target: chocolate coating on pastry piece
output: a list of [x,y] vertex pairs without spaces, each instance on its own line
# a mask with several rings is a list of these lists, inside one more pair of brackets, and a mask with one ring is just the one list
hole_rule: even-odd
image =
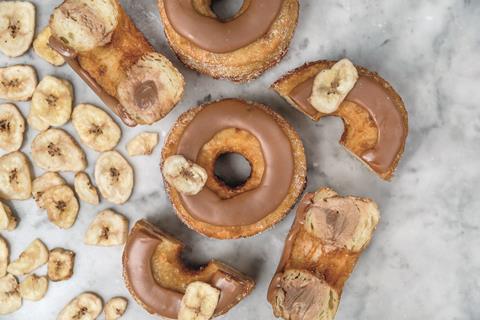
[[[273,225],[286,215],[294,204],[304,188],[306,175],[306,162],[302,142],[296,133],[285,120],[265,106],[236,99],[227,99],[207,104],[187,111],[177,121],[167,138],[162,155],[163,161],[173,155],[181,155],[191,161],[202,165],[207,171],[209,181],[199,193],[193,196],[182,194],[166,183],[167,190],[177,213],[188,226],[205,235],[222,239],[243,237],[258,233]],[[213,169],[220,154],[234,152],[246,157],[252,168],[250,178],[239,188],[230,187],[218,180]]]
[[[360,76],[354,87],[344,100],[355,103],[366,109],[377,125],[378,131],[378,139],[374,148],[367,151],[361,155],[361,158],[371,166],[376,171],[382,173],[387,172],[391,165],[395,160],[399,151],[400,151],[406,138],[403,116],[394,103],[388,92],[377,82],[365,76]],[[313,115],[318,113],[308,100],[312,93],[314,78],[311,78],[293,89],[290,96],[295,102],[299,106],[308,114]]]
[[[272,305],[276,316],[281,316],[287,319],[314,319],[306,316],[310,312],[319,314],[323,310],[332,316],[324,319],[332,319],[334,314],[345,283],[352,271],[360,255],[370,241],[379,219],[378,209],[375,203],[369,199],[352,197],[341,197],[334,191],[324,187],[315,193],[306,194],[299,205],[295,220],[285,242],[285,246],[276,271],[268,290],[268,300]],[[296,311],[303,310],[303,316],[293,317],[291,312],[295,312],[292,299],[297,299],[303,307]],[[318,287],[322,300],[308,299],[312,286]],[[302,284],[296,282],[297,278]],[[306,306],[305,301],[310,302]]]
[[231,52],[246,46],[266,34],[277,17],[281,9],[284,0],[245,0],[244,8],[238,16],[228,21],[221,21],[213,17],[207,16],[202,14],[195,8],[193,0],[164,0],[165,11],[175,31],[191,41],[201,48],[208,51],[218,53],[226,53]]
[[140,220],[135,225],[129,235],[123,254],[123,273],[126,285],[135,300],[150,313],[173,319],[177,319],[185,288],[190,283],[196,281],[203,281],[220,290],[220,297],[214,315],[217,316],[225,313],[250,293],[254,286],[254,281],[229,267],[217,261],[213,261],[199,270],[190,270],[182,264],[180,255],[184,245],[169,235],[163,232],[145,220]]
[[408,133],[408,115],[403,102],[401,98],[390,84],[377,74],[356,65],[359,77],[357,82],[336,111],[330,114],[321,113],[314,108],[309,101],[312,91],[315,78],[321,71],[332,67],[337,62],[333,61],[317,61],[302,66],[290,72],[272,85],[274,89],[295,107],[315,121],[319,121],[322,117],[335,116],[342,118],[345,125],[345,129],[340,142],[343,145],[383,179],[390,180],[393,176],[394,172],[403,153]]
[[124,108],[116,98],[108,94],[80,65],[77,59],[77,53],[71,48],[66,45],[61,41],[52,36],[49,38],[49,46],[61,55],[67,63],[85,82],[116,115],[128,126],[132,127],[138,125],[129,115]]

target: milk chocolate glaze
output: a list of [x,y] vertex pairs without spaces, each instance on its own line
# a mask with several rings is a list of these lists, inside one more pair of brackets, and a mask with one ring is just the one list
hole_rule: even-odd
[[147,109],[152,107],[157,104],[158,90],[156,85],[154,81],[150,80],[143,82],[136,86],[134,92],[134,97],[135,103],[139,108],[143,109]]
[[175,31],[195,44],[199,47],[207,51],[217,53],[228,53],[249,45],[267,33],[279,14],[281,10],[284,0],[253,0],[249,1],[248,6],[239,16],[231,20],[224,22],[214,18],[205,16],[197,12],[193,4],[193,0],[163,0],[165,11],[170,23]]
[[257,138],[260,143],[265,161],[265,171],[260,185],[255,189],[240,194],[230,199],[222,199],[206,186],[198,195],[190,196],[179,194],[186,210],[197,219],[210,224],[220,226],[240,226],[253,224],[259,221],[275,210],[287,196],[294,173],[294,160],[292,147],[286,134],[272,116],[268,114],[260,108],[242,101],[234,99],[227,99],[204,106],[202,110],[198,112],[185,130],[178,144],[176,153],[184,156],[188,159],[195,162],[202,147],[220,131],[229,128],[237,128],[247,131]]
[[[166,318],[177,319],[183,294],[179,292],[162,287],[156,281],[152,273],[152,257],[158,245],[163,241],[175,241],[169,236],[145,220],[139,220],[133,228],[128,238],[123,255],[123,259],[124,277],[128,287],[135,299],[151,313],[159,315]],[[219,301],[215,310],[215,314],[223,314],[242,299],[248,292],[244,284],[226,271],[218,270],[212,277],[209,284],[221,291]]]
[[[360,156],[373,170],[379,173],[386,173],[394,162],[403,145],[407,133],[404,125],[404,121],[401,112],[396,106],[388,92],[381,84],[367,76],[360,76],[354,87],[344,100],[360,105],[367,110],[378,128],[378,138],[377,143],[373,149],[367,151]],[[299,85],[290,92],[289,97],[307,114],[313,116],[319,112],[312,106],[308,100],[312,93],[314,76]]]
[[49,46],[61,55],[69,65],[100,98],[126,125],[132,127],[137,125],[137,124],[124,109],[124,108],[116,98],[108,94],[79,64],[75,50],[67,46],[60,40],[52,36],[49,39]]

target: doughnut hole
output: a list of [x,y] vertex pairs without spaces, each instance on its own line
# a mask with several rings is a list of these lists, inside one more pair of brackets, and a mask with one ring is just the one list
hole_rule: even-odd
[[[219,132],[209,141],[204,145],[200,151],[196,162],[206,170],[208,175],[206,186],[218,195],[221,199],[228,199],[240,194],[257,188],[261,183],[265,169],[265,163],[261,146],[256,137],[244,130],[233,128],[229,128]],[[231,174],[223,173],[217,176],[216,171],[217,164],[223,156],[234,153],[241,156],[250,164],[250,176],[244,181],[240,181],[236,184],[228,184],[229,181],[225,181],[227,176],[235,176],[235,173]]]
[[241,15],[248,7],[251,1],[252,0],[193,0],[193,5],[196,10],[202,15],[210,17],[226,22],[234,19]]

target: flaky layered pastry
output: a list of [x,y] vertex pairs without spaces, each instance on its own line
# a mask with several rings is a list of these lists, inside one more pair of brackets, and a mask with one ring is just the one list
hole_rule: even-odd
[[192,269],[187,267],[182,260],[181,255],[184,247],[182,243],[145,220],[139,220],[129,234],[123,255],[123,273],[126,285],[134,299],[148,312],[165,318],[186,320],[197,319],[208,319],[212,316],[218,316],[227,312],[251,292],[255,284],[253,280],[221,262],[213,260],[199,269]]
[[345,283],[352,271],[360,255],[370,242],[372,235],[379,220],[379,212],[377,206],[372,200],[363,198],[339,196],[336,192],[328,188],[323,188],[314,193],[307,194],[299,205],[294,223],[288,235],[281,259],[268,291],[268,300],[272,306],[275,316],[288,320],[309,320],[313,319],[330,320],[334,318]]
[[338,116],[343,120],[345,129],[340,141],[343,146],[366,165],[382,179],[389,180],[393,177],[394,172],[403,153],[408,132],[408,115],[403,102],[401,98],[390,84],[376,73],[352,64],[348,60],[344,59],[340,61],[320,61],[309,63],[291,71],[273,84],[272,88],[294,107],[315,121],[327,116]]
[[298,0],[245,0],[240,10],[232,17],[225,21],[220,19],[211,8],[212,0],[158,0],[159,9],[168,42],[181,61],[190,68],[215,78],[224,78],[238,82],[245,82],[256,78],[280,61],[287,51],[298,21],[299,5]]
[[133,23],[117,0],[101,0],[97,1],[79,0],[66,0],[54,10],[49,23],[52,34],[49,45],[62,55],[66,61],[116,114],[120,117],[125,124],[132,126],[139,124],[151,124],[163,118],[176,104],[182,97],[184,85],[183,77],[171,62],[153,48]]

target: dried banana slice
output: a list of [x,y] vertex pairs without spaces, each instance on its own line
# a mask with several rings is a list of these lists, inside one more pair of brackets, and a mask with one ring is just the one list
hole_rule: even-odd
[[35,70],[33,67],[26,65],[15,65],[7,67],[0,68],[0,99],[3,99],[17,101],[26,101],[31,99],[37,85],[37,75]]
[[89,245],[106,246],[111,246],[120,245],[125,243],[128,235],[128,220],[122,215],[110,210],[104,210],[97,215],[91,223],[87,230],[84,240],[85,244]]
[[121,132],[120,128],[106,112],[90,104],[80,104],[74,108],[72,119],[73,124],[80,137],[81,141],[89,147],[96,151],[101,152],[112,150],[118,143],[121,136]]
[[0,279],[0,315],[3,315],[15,312],[17,310],[21,307],[22,303],[22,299],[19,291],[19,287],[17,279],[11,274],[8,274]]
[[63,229],[68,229],[75,223],[79,209],[79,205],[74,193],[70,187],[66,185],[61,185],[59,186],[53,187],[45,191],[41,196],[39,200],[39,206],[47,210],[48,219],[57,226]]
[[28,300],[37,301],[44,297],[48,289],[48,280],[46,276],[38,276],[33,274],[28,276],[20,283],[19,290],[21,297]]
[[99,198],[97,190],[92,184],[88,175],[84,172],[78,172],[75,176],[74,185],[75,191],[81,200],[91,204],[95,205],[99,203]]
[[220,292],[219,290],[206,283],[197,281],[189,284],[182,299],[178,316],[178,320],[206,320],[211,319],[219,300]]
[[56,172],[46,172],[41,176],[34,179],[32,185],[32,195],[38,204],[41,196],[44,192],[53,187],[62,185],[66,184],[65,180]]
[[30,198],[31,194],[32,186],[30,167],[27,157],[22,153],[18,151],[15,151],[0,157],[0,198],[8,200],[24,200]]
[[78,296],[69,302],[62,310],[58,316],[56,320],[93,320],[97,318],[102,311],[103,303],[100,297],[95,294],[91,293],[83,293]]
[[2,202],[0,202],[0,230],[4,230],[11,231],[15,229],[18,223],[17,219],[8,206]]
[[154,132],[145,132],[141,133],[128,142],[127,147],[126,146],[129,156],[133,156],[150,155],[158,143],[158,133]]
[[75,172],[84,170],[87,164],[85,155],[83,151],[74,139],[69,134],[62,130],[52,128],[38,134],[32,142],[32,158],[34,163],[41,168],[48,171],[73,171]]
[[105,318],[105,320],[115,320],[121,317],[125,312],[128,304],[128,300],[122,297],[114,297],[107,302],[104,308]]
[[116,204],[123,204],[128,200],[132,192],[134,181],[134,176],[133,169],[121,154],[116,151],[110,151],[102,154],[100,156],[97,160],[95,167],[95,179],[100,192],[103,197],[109,201]]
[[32,98],[32,102],[30,112],[28,119],[31,126],[38,130],[45,130],[45,126],[59,126],[63,125],[69,121],[72,112],[73,94],[73,87],[67,80],[61,79],[51,76],[45,76],[40,82],[35,90]]
[[162,168],[162,172],[166,180],[170,184],[179,192],[188,195],[196,195],[202,190],[206,183],[208,176],[205,169],[180,155],[174,155],[167,158],[164,162]]
[[309,100],[313,107],[320,112],[328,114],[335,112],[348,94],[352,89],[357,81],[359,76],[356,68],[351,61],[347,59],[343,59],[339,61],[329,69],[323,70],[315,77],[311,96]]
[[0,148],[7,152],[18,151],[22,145],[24,137],[25,125],[25,121],[22,115],[14,104],[2,104],[0,107]]
[[2,1],[0,4],[0,52],[10,57],[16,57],[25,53],[30,47],[34,36],[35,26],[35,6],[29,2],[23,1]]
[[30,273],[39,267],[47,263],[49,255],[49,251],[45,245],[40,239],[36,239],[21,253],[18,259],[10,263],[7,269],[7,272],[18,276],[28,274]]
[[9,247],[7,241],[0,234],[0,277],[4,277],[7,273],[7,269],[9,262]]
[[75,258],[75,252],[61,248],[56,248],[52,250],[51,249],[48,261],[48,278],[52,281],[61,281],[70,279],[72,277],[73,273]]
[[47,26],[39,33],[33,43],[33,48],[36,54],[49,63],[58,66],[63,65],[65,62],[64,58],[58,53],[50,47],[49,43],[49,39],[51,35],[51,30],[49,26]]

